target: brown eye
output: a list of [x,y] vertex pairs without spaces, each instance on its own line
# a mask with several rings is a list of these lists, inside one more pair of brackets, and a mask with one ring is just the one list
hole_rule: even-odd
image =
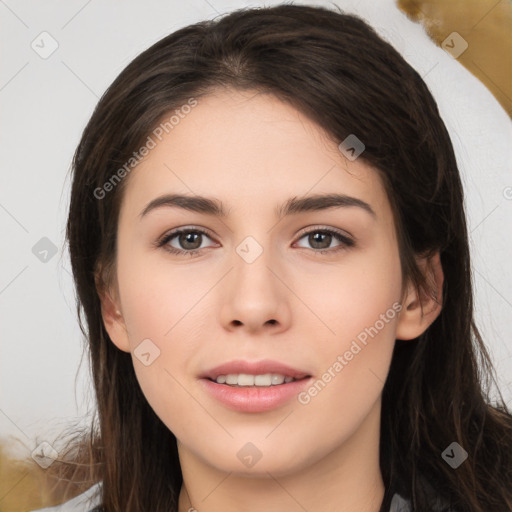
[[320,232],[315,232],[308,235],[308,241],[312,246],[313,248],[318,249],[328,249],[333,239],[333,235],[331,234]]
[[[194,250],[199,249],[201,245],[201,241],[202,234],[195,232],[185,232],[178,235],[177,236],[178,243],[185,249]],[[199,245],[198,243],[199,240]]]
[[[354,246],[355,242],[347,236],[344,235],[336,231],[329,229],[314,229],[307,232],[303,233],[300,239],[306,238],[311,247],[311,249],[321,253],[327,252],[329,253],[333,253],[346,248]],[[333,241],[333,239],[339,241],[338,246],[330,247]]]
[[[200,252],[205,247],[201,247],[202,243],[204,237],[210,238],[205,231],[197,229],[181,229],[169,233],[162,238],[157,244],[158,247],[162,247],[169,252],[176,254],[182,254],[193,255]],[[178,247],[171,245],[171,241],[176,240]]]

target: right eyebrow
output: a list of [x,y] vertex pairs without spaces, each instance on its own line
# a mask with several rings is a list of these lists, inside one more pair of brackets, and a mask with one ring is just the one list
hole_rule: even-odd
[[176,207],[187,210],[225,218],[227,214],[221,202],[214,198],[209,198],[201,196],[192,196],[176,194],[167,194],[158,197],[149,202],[140,214],[140,218],[142,218],[155,209],[163,207]]

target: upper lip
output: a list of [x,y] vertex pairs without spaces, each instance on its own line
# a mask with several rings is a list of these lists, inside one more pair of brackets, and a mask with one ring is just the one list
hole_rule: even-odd
[[249,374],[253,375],[274,374],[278,374],[297,379],[311,376],[308,372],[293,368],[280,362],[266,359],[254,362],[242,360],[233,360],[217,366],[207,371],[200,376],[202,378],[208,378],[215,381],[219,375],[238,374]]

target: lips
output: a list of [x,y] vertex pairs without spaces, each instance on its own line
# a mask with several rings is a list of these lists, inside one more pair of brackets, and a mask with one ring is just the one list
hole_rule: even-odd
[[208,378],[199,379],[199,384],[204,392],[218,403],[227,408],[238,412],[247,413],[263,413],[277,409],[289,403],[298,397],[311,382],[312,378],[306,378],[275,386],[265,387],[233,387],[228,385],[216,383]]
[[215,381],[219,375],[238,374],[263,375],[266,374],[279,374],[299,380],[312,376],[307,371],[294,368],[274,360],[264,360],[256,362],[252,362],[243,360],[235,360],[219,365],[203,373],[199,378],[209,379]]

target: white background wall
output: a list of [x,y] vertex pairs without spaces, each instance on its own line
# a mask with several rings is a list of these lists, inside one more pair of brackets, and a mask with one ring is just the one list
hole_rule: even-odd
[[[212,0],[162,1],[111,0],[11,1],[0,1],[0,160],[1,176],[0,199],[0,436],[17,436],[29,449],[62,429],[68,421],[83,417],[92,398],[87,360],[79,367],[83,343],[76,319],[69,261],[64,246],[64,231],[69,195],[68,173],[73,151],[99,97],[120,72],[140,52],[169,33],[185,25],[241,7],[280,3],[275,1],[260,2]],[[512,277],[509,265],[512,255],[512,179],[511,121],[489,91],[458,62],[431,42],[421,26],[409,21],[395,6],[393,0],[365,0],[350,2],[336,1],[344,10],[361,14],[421,73],[434,95],[452,137],[466,192],[476,297],[476,315],[494,361],[503,396],[512,408]],[[31,250],[45,236],[59,251],[43,263]],[[38,37],[45,30],[59,44],[55,52],[44,60],[30,47],[34,39],[40,51],[51,48],[51,39]]]

